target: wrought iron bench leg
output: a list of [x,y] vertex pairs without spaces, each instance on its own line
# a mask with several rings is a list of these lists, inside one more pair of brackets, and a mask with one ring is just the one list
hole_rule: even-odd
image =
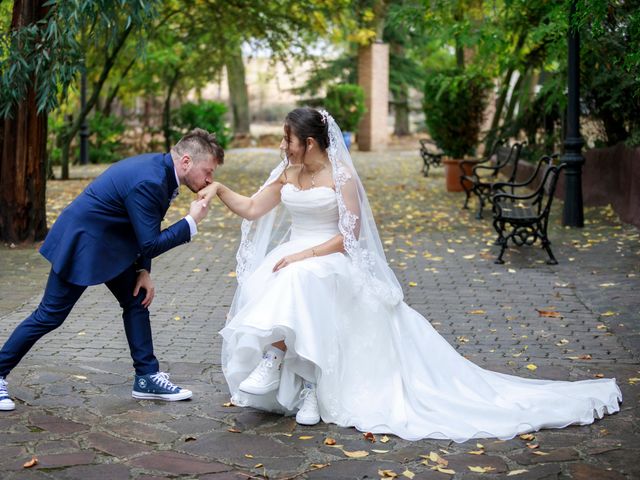
[[485,202],[483,196],[481,192],[476,192],[479,202],[479,208],[476,214],[476,219],[482,219],[483,217],[483,211],[485,204]]
[[493,226],[496,231],[498,235],[498,236],[494,242],[494,245],[500,245],[504,242],[504,238],[503,234],[505,225],[504,226],[504,222],[500,222],[496,217],[493,222]]
[[502,258],[507,247],[507,240],[506,238],[500,243],[501,248],[500,252],[498,256],[494,262],[496,264],[504,264],[504,260]]

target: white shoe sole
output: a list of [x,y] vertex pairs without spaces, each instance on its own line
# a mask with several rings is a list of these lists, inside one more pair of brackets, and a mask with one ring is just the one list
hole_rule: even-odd
[[192,392],[188,390],[183,390],[179,393],[173,394],[157,394],[147,393],[132,391],[132,397],[137,399],[146,400],[153,400],[174,401],[178,401],[188,399],[192,397]]
[[318,424],[320,421],[320,417],[309,418],[309,417],[305,418],[301,417],[299,418],[296,414],[296,422],[301,425],[311,426],[314,425]]
[[245,381],[241,382],[238,388],[242,391],[246,393],[257,395],[262,395],[267,393],[278,389],[280,382],[279,378],[278,380],[270,383],[266,385],[259,386],[253,385],[245,385]]
[[13,402],[10,404],[1,404],[0,402],[0,411],[10,411],[15,410],[15,405]]

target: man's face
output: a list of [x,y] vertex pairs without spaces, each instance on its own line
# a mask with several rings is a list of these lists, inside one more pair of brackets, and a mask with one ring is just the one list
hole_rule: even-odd
[[183,184],[187,186],[192,192],[196,193],[213,182],[214,174],[218,164],[212,155],[194,162],[192,158],[188,155],[183,155],[182,164],[185,171],[183,178]]

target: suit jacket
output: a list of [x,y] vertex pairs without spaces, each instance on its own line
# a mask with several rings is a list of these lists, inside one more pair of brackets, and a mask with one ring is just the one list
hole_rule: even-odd
[[119,161],[94,180],[72,203],[65,208],[49,232],[39,252],[51,262],[53,270],[68,282],[79,285],[93,285],[103,283],[117,276],[135,263],[141,268],[151,269],[151,259],[176,246],[190,241],[190,230],[188,222],[183,219],[161,231],[161,223],[168,208],[174,190],[178,187],[170,154],[146,154]]

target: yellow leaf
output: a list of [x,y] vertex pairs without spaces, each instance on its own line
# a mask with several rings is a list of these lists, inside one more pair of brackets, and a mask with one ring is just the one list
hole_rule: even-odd
[[448,461],[443,458],[435,452],[430,452],[428,458],[433,462],[435,462],[442,466],[446,466],[448,465]]
[[443,473],[451,475],[455,475],[456,472],[454,470],[450,469],[446,469],[442,467],[438,466],[436,466],[435,469],[436,470],[441,473]]
[[245,454],[244,456],[247,458],[253,458],[255,457],[251,454]]
[[257,463],[259,464],[254,465],[254,468],[262,468],[264,465],[261,463]]
[[478,443],[477,442],[476,447],[480,449],[484,449],[484,445],[480,443]]
[[233,433],[241,433],[241,431],[237,429],[232,427],[233,428],[228,428],[227,431]]
[[485,453],[484,450],[474,450],[476,451],[471,451],[467,452],[468,454],[477,455],[483,455]]
[[224,407],[232,407],[234,406],[231,402],[227,402],[221,405]]
[[521,439],[527,441],[531,441],[535,439],[535,436],[532,434],[523,434],[518,437]]
[[469,255],[466,255],[462,257],[465,259],[472,259],[476,256],[473,254]]
[[534,451],[531,453],[541,456],[549,455],[549,453],[544,452],[537,450],[535,451]]
[[175,315],[174,320],[177,321],[181,320],[181,317],[180,316],[176,316]]
[[410,478],[408,479],[413,479],[415,476],[415,474],[411,471],[407,469],[405,469],[405,471],[401,474],[405,477]]
[[628,383],[631,385],[635,385],[635,384],[640,382],[640,378],[636,377],[633,377],[628,379]]
[[235,271],[231,271],[233,272],[229,272],[227,276],[229,277],[233,277],[233,278],[237,277],[237,275]]
[[485,314],[486,312],[487,311],[480,309],[476,309],[478,310],[473,310],[468,312],[468,313],[473,314]]
[[300,436],[299,439],[302,440],[308,440],[314,438],[314,436]]
[[342,450],[345,455],[350,458],[362,458],[367,456],[370,454],[366,451],[350,451]]
[[329,437],[325,438],[325,439],[323,443],[326,445],[330,445],[328,446],[334,445],[336,444],[336,440],[332,438]]
[[196,273],[201,271],[201,270],[200,268],[196,268],[191,271],[195,272],[196,272]]
[[415,282],[409,282],[408,286],[409,285],[411,287],[416,287],[418,284]]
[[607,317],[617,315],[617,313],[612,311],[607,311],[602,313],[601,312],[600,316]]
[[534,364],[529,364],[525,367],[528,369],[532,371],[535,371],[538,367]]
[[472,466],[468,466],[469,470],[473,472],[480,473],[487,473],[492,471],[496,469],[493,467]]
[[384,436],[380,438],[380,442],[382,443],[386,443],[390,440],[388,436],[384,435]]
[[528,470],[526,469],[520,469],[516,470],[513,470],[508,473],[507,476],[513,476],[528,472]]
[[390,470],[378,470],[378,475],[383,478],[395,478],[398,476],[394,471]]
[[319,469],[324,468],[330,465],[330,463],[325,463],[327,464],[311,464],[310,466],[315,469]]
[[390,451],[388,450],[383,450],[375,449],[370,450],[375,453],[384,454],[384,453],[388,453]]

